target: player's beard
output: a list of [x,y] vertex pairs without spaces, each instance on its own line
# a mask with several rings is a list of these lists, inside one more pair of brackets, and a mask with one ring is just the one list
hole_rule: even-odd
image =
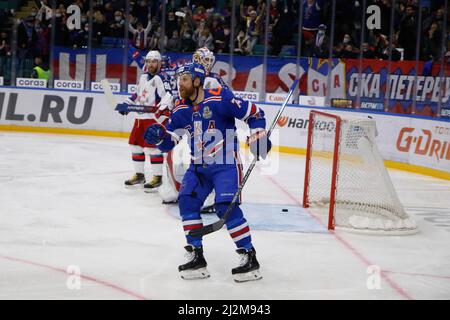
[[157,74],[158,72],[159,65],[158,67],[158,65],[155,67],[151,65],[147,65],[147,70],[148,70],[147,72],[153,75]]
[[180,88],[180,94],[181,98],[186,99],[190,99],[191,96],[194,95],[196,88],[195,90],[194,86],[189,87],[191,88]]

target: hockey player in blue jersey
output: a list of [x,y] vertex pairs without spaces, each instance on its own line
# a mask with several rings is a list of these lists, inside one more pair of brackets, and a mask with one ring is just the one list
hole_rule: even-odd
[[[256,156],[265,158],[271,146],[265,129],[266,123],[264,112],[255,105],[234,96],[230,90],[223,88],[204,90],[205,71],[202,65],[195,63],[188,63],[181,67],[177,72],[181,100],[177,101],[167,125],[156,124],[148,128],[144,137],[147,142],[156,144],[161,151],[166,152],[175,147],[174,135],[177,139],[184,133],[189,136],[192,160],[189,168],[184,176],[179,194],[179,208],[187,243],[186,249],[188,259],[187,263],[179,266],[182,279],[196,279],[210,277],[206,268],[207,264],[203,254],[202,238],[189,236],[189,231],[203,226],[200,211],[202,204],[210,192],[214,189],[217,215],[222,218],[237,191],[242,178],[242,164],[239,159],[239,142],[236,135],[235,118],[246,122],[250,128],[249,146],[252,153]],[[249,228],[238,201],[226,221],[227,229],[237,248],[237,252],[241,257],[241,265],[231,270],[234,280],[240,282],[261,279],[260,268],[252,242]]]

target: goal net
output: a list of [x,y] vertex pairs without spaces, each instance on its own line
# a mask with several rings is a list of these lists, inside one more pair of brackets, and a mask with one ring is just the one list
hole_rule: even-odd
[[309,121],[307,153],[303,202],[303,206],[318,209],[313,211],[328,213],[328,229],[340,228],[352,231],[368,233],[403,234],[418,232],[415,221],[408,216],[399,200],[375,141],[376,133],[376,125],[373,119],[360,117],[340,116],[317,111],[311,111]]

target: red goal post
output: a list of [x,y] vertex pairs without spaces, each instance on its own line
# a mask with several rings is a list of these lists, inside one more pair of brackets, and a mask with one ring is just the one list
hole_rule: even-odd
[[408,234],[417,232],[417,227],[414,221],[405,211],[401,204],[386,168],[376,143],[376,123],[372,118],[365,116],[346,115],[342,116],[320,111],[312,110],[309,116],[309,121],[304,183],[303,207],[317,210],[321,213],[326,212],[328,216],[327,222],[329,230],[333,230],[337,227],[351,231],[367,233],[388,234]]

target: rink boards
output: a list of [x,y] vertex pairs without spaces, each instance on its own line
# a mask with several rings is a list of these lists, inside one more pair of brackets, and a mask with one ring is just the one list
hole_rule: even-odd
[[[11,88],[1,87],[0,92],[0,130],[7,130],[64,133],[121,137],[127,137],[132,127],[134,118],[132,114],[124,117],[116,112],[109,106],[103,93],[99,92],[20,88]],[[340,115],[350,114],[365,117],[369,114],[376,121],[378,132],[377,143],[388,167],[392,167],[412,171],[450,180],[450,121],[402,115],[349,111],[341,109],[317,107],[320,109]],[[274,144],[280,146],[280,151],[300,154],[305,152],[309,113],[312,107],[288,106],[278,122],[277,130],[272,137]],[[256,104],[265,111],[269,124],[275,116],[279,108],[279,104],[258,103]],[[244,123],[239,123],[240,136],[245,137],[246,133]],[[123,94],[117,94],[118,102],[129,95]],[[328,126],[324,125],[323,130],[334,130]]]

